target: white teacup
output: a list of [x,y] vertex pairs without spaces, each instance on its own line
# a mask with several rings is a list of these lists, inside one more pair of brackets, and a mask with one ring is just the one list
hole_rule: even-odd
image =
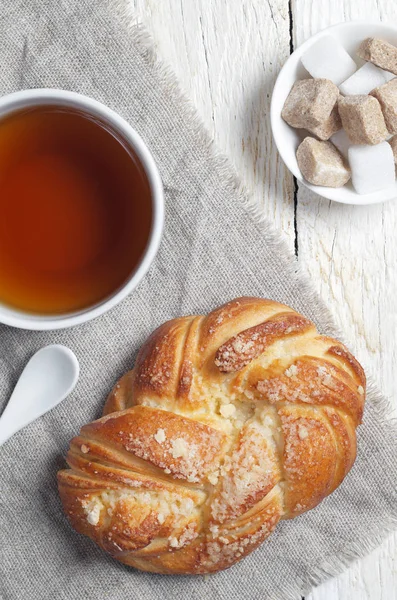
[[150,189],[150,194],[152,205],[152,220],[150,233],[145,250],[140,260],[126,282],[109,296],[97,304],[80,311],[65,314],[43,315],[25,312],[0,303],[0,322],[7,325],[30,330],[51,330],[65,328],[81,324],[101,315],[112,308],[127,296],[136,287],[148,270],[157,252],[160,242],[163,228],[164,216],[164,202],[162,185],[159,173],[153,158],[142,139],[132,127],[116,113],[99,102],[88,97],[73,92],[53,89],[33,89],[13,93],[0,98],[0,119],[22,109],[48,105],[76,109],[102,121],[112,129],[132,151],[139,161],[146,175]]

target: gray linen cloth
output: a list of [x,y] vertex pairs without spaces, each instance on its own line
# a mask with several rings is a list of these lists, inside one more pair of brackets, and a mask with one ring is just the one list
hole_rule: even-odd
[[373,389],[369,395],[364,423],[359,432],[359,458],[343,485],[316,509],[291,522],[283,522],[259,550],[228,571],[205,578],[145,574],[123,566],[112,560],[88,539],[73,532],[63,515],[56,489],[56,471],[63,466],[69,440],[84,423],[100,416],[105,397],[116,379],[133,364],[136,351],[149,333],[165,320],[178,315],[207,312],[220,303],[240,295],[259,295],[285,302],[315,321],[322,333],[336,334],[329,313],[297,268],[296,262],[270,227],[255,215],[226,162],[218,158],[194,113],[178,91],[175,80],[155,61],[145,35],[137,28],[128,27],[129,19],[120,6],[104,0],[2,0],[0,19],[0,94],[23,88],[44,87],[64,88],[90,95],[119,112],[137,129],[154,154],[165,186],[166,206],[165,231],[159,254],[141,285],[119,306],[98,320],[71,330],[48,333],[22,331],[6,327],[0,327],[0,400],[3,407],[26,361],[39,347],[53,342],[66,344],[76,352],[81,364],[81,378],[75,391],[63,404],[14,437],[0,449],[0,552],[0,596],[2,600],[63,600],[180,599],[295,599],[379,543],[397,520],[397,497],[394,480],[397,461],[397,429],[387,422],[387,402]]

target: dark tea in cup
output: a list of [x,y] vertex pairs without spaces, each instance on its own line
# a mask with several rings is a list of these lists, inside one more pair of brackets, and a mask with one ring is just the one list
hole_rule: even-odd
[[97,305],[124,285],[139,263],[145,251],[151,234],[152,216],[151,192],[146,174],[134,152],[110,126],[89,114],[74,108],[46,105],[22,109],[0,118],[0,303],[25,312],[44,315],[73,313]]

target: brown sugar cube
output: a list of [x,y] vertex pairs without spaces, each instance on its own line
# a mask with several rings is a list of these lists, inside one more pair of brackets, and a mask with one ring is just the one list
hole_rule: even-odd
[[281,114],[283,119],[291,126],[295,128],[302,128],[306,129],[321,126],[329,117],[334,107],[339,95],[339,91],[336,85],[327,79],[303,79],[295,82],[286,100]]
[[391,146],[393,152],[394,160],[397,166],[397,135],[395,135],[389,140],[388,141]]
[[369,95],[351,95],[353,96],[340,97],[338,103],[339,114],[341,118],[342,124],[350,140],[354,144],[367,144],[374,145],[383,141],[388,137],[388,133],[380,104],[377,99]]
[[310,137],[306,137],[299,146],[296,154],[298,165],[305,179],[312,184],[330,187],[339,187],[344,185],[350,178],[350,170],[342,156],[332,143],[327,141],[320,141]]
[[397,75],[397,47],[383,40],[376,38],[366,38],[361,44],[358,49],[357,54],[360,58],[370,62],[383,69]]
[[330,115],[326,121],[319,125],[314,127],[308,128],[309,131],[315,135],[321,140],[327,140],[334,134],[342,128],[341,120],[339,114],[337,103],[335,103]]
[[395,78],[390,81],[369,92],[373,96],[379,101],[387,128],[390,134],[397,134],[397,78]]

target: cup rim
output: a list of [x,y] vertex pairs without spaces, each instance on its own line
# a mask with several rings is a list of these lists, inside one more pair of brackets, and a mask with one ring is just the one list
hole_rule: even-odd
[[37,88],[14,92],[0,97],[0,113],[9,114],[15,111],[32,106],[39,106],[51,103],[57,105],[84,109],[90,114],[101,118],[115,129],[132,148],[137,156],[146,175],[149,184],[153,206],[151,229],[146,247],[138,264],[126,282],[110,296],[93,306],[76,312],[57,315],[43,315],[26,312],[0,304],[0,323],[21,329],[41,331],[63,329],[83,324],[102,315],[114,307],[129,295],[139,284],[149,269],[159,248],[164,225],[164,199],[162,182],[157,166],[151,153],[139,134],[126,120],[104,104],[88,96],[71,91],[47,88]]

